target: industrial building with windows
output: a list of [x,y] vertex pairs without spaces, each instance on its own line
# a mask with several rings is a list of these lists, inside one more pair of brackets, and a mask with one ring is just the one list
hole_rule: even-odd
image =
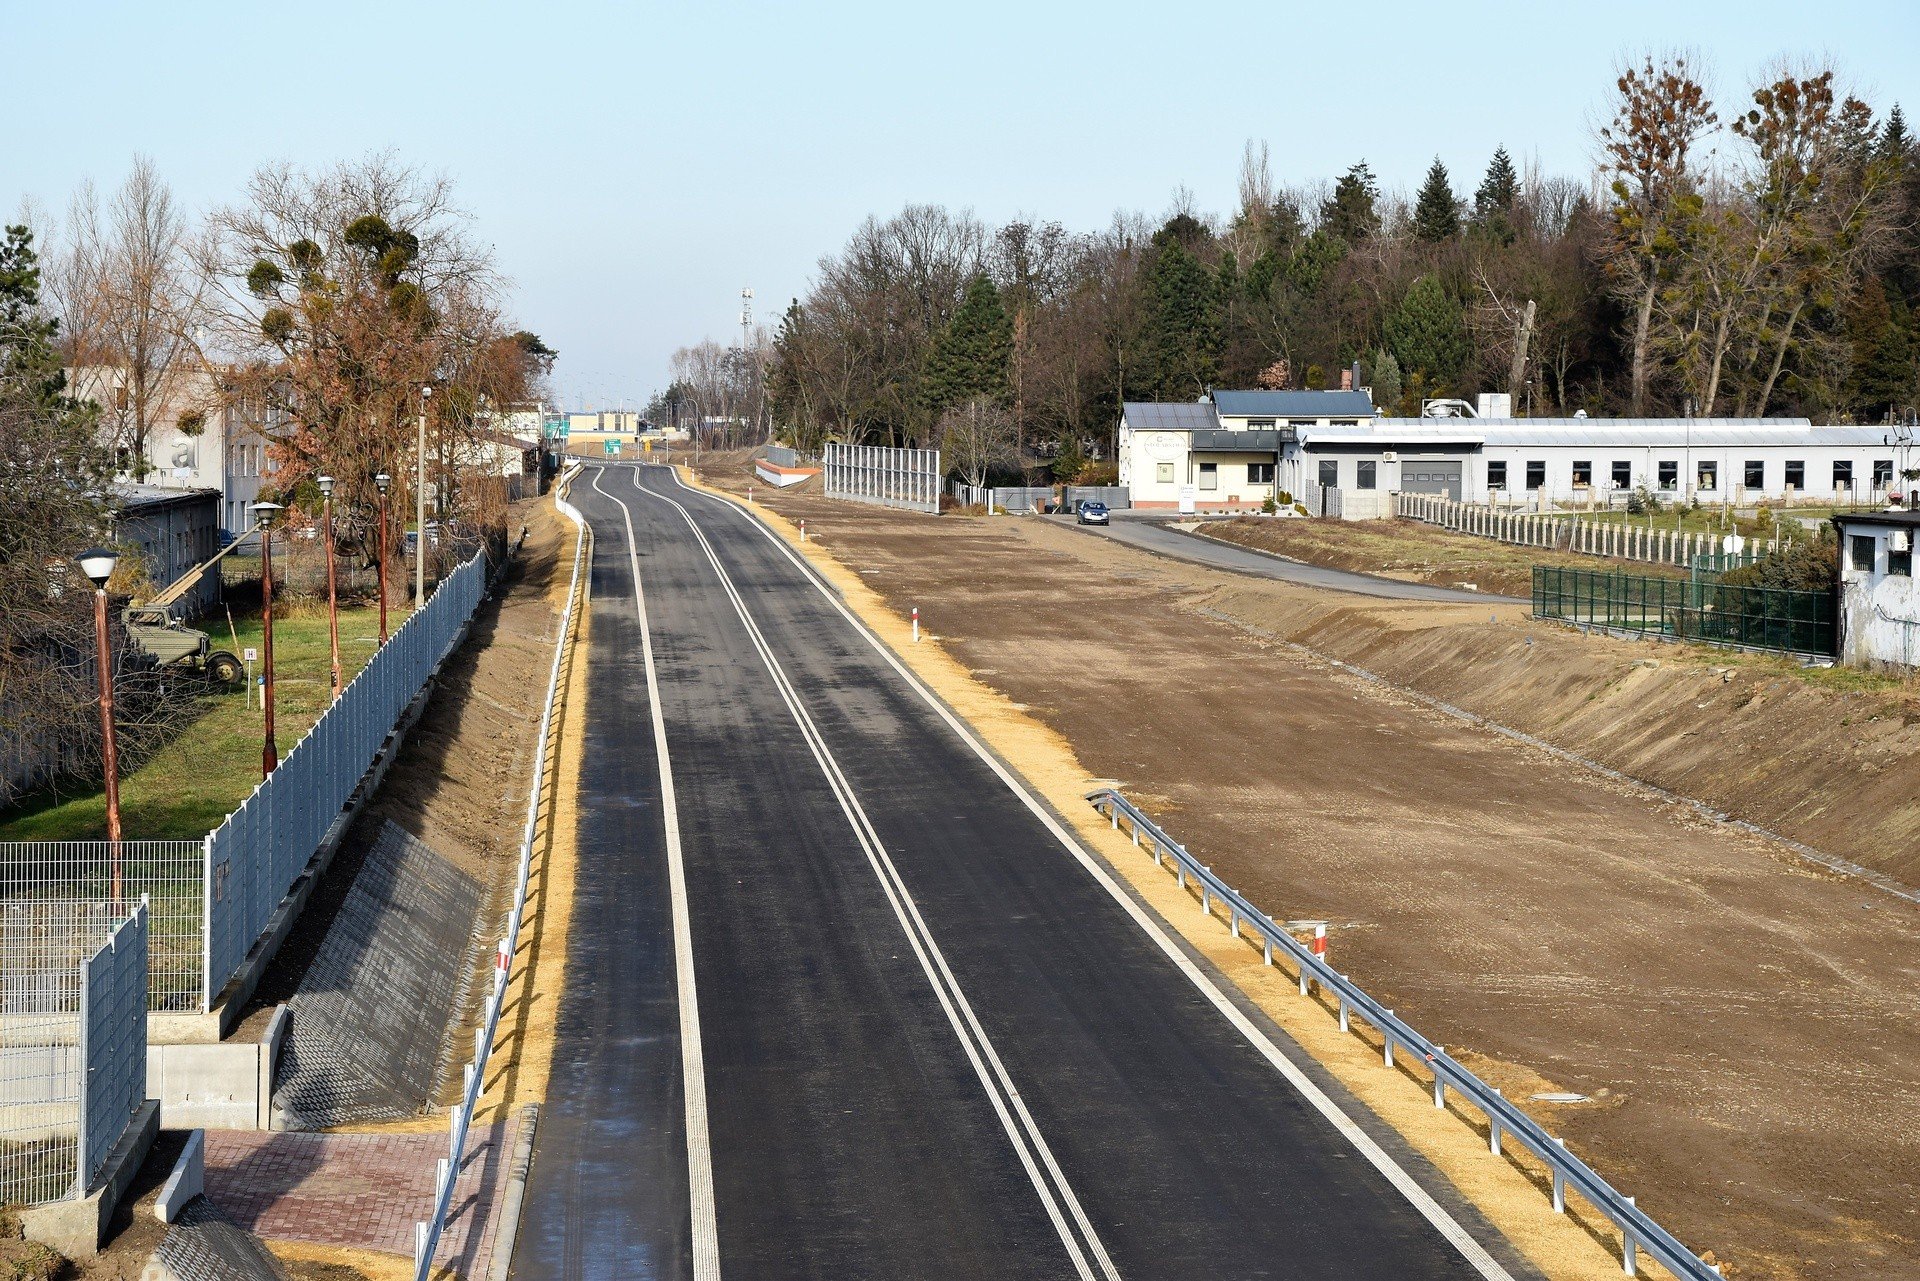
[[[1351,517],[1391,514],[1386,503],[1354,501],[1397,491],[1438,495],[1462,501],[1533,507],[1621,505],[1641,487],[1671,500],[1742,504],[1767,501],[1875,504],[1920,488],[1920,458],[1882,427],[1817,426],[1805,419],[1524,419],[1472,416],[1376,417],[1365,390],[1313,392],[1215,392],[1211,400],[1185,403],[1128,403],[1123,408],[1118,445],[1120,483],[1130,488],[1134,507],[1211,511],[1257,508],[1282,491],[1318,514],[1336,509]],[[1496,409],[1503,398],[1483,397]]]

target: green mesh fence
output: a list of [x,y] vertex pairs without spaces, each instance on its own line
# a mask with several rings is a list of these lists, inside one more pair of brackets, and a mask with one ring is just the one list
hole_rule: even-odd
[[1713,577],[1697,574],[1691,579],[1654,577],[1612,572],[1538,566],[1533,568],[1533,612],[1536,617],[1605,628],[1792,654],[1830,656],[1837,653],[1835,603],[1830,593],[1726,585]]

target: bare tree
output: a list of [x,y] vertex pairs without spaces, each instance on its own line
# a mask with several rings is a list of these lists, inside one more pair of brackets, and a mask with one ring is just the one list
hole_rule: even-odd
[[1016,429],[1011,413],[996,402],[976,399],[951,408],[939,419],[937,436],[943,463],[953,468],[965,483],[976,488],[984,487],[993,469],[1016,461]]
[[1618,102],[1611,123],[1598,131],[1604,163],[1612,176],[1613,216],[1605,253],[1616,291],[1630,310],[1629,406],[1634,414],[1645,413],[1648,395],[1652,323],[1658,294],[1675,269],[1675,224],[1688,216],[1688,202],[1697,199],[1693,149],[1719,121],[1703,85],[1695,80],[1686,55],[1672,54],[1657,60],[1649,54],[1638,67],[1628,66],[1616,80]]
[[202,369],[193,334],[203,318],[203,291],[188,252],[188,222],[150,157],[136,155],[131,172],[113,197],[103,204],[91,183],[83,184],[71,202],[65,244],[50,275],[51,294],[67,322],[66,347],[70,363],[79,371],[76,390],[101,405],[109,445],[124,452],[125,468],[137,477],[147,472],[151,440],[161,427],[203,421],[208,407],[189,389]]

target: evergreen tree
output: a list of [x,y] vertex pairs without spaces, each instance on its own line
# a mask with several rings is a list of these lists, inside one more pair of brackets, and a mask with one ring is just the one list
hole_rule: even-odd
[[0,242],[0,394],[10,410],[39,414],[70,412],[74,406],[65,396],[66,378],[57,346],[58,320],[44,314],[40,306],[40,270],[31,232],[26,226],[7,226]]
[[1452,238],[1458,233],[1460,224],[1458,203],[1450,184],[1449,174],[1437,155],[1418,194],[1414,216],[1414,231],[1417,238],[1428,243],[1441,243]]
[[1449,295],[1434,275],[1418,278],[1398,307],[1384,321],[1386,344],[1406,373],[1423,376],[1427,386],[1436,390],[1451,384],[1463,369],[1471,352],[1459,302]]
[[1373,400],[1376,406],[1390,413],[1397,411],[1403,394],[1403,385],[1400,364],[1391,352],[1383,348],[1375,352],[1369,372]]
[[936,337],[927,357],[923,393],[928,406],[936,415],[945,408],[975,399],[997,400],[1008,391],[1014,327],[991,280],[983,273],[971,279],[961,304],[946,327]]
[[1476,230],[1501,245],[1511,244],[1518,234],[1516,213],[1520,196],[1520,183],[1511,159],[1504,147],[1498,147],[1474,198],[1474,222]]
[[1322,230],[1350,244],[1364,242],[1379,231],[1380,219],[1376,208],[1377,184],[1366,163],[1362,161],[1352,166],[1336,183],[1332,196],[1321,206],[1320,221]]
[[1868,277],[1848,314],[1845,333],[1852,353],[1847,392],[1860,422],[1882,422],[1890,411],[1899,412],[1912,402],[1917,377],[1909,311],[1898,299],[1890,302],[1878,278]]
[[1914,153],[1914,139],[1905,121],[1902,108],[1896,103],[1892,108],[1883,127],[1878,144],[1879,156],[1902,168],[1911,160]]
[[1152,388],[1158,398],[1172,400],[1191,399],[1207,391],[1217,377],[1220,337],[1213,281],[1203,264],[1175,239],[1162,246],[1148,274],[1150,312],[1145,334]]

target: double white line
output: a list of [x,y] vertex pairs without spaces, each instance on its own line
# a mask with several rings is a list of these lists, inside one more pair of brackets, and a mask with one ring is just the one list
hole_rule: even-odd
[[[1120,1281],[1118,1272],[1058,1164],[1006,1068],[950,968],[853,789],[709,541],[689,511],[675,499],[639,486],[639,469],[633,471],[635,490],[680,512],[704,552],[849,823],[992,1106],[1083,1281]],[[666,755],[650,656],[647,660],[649,695],[653,698],[657,741],[664,771]],[[639,573],[635,559],[634,575],[638,597]],[[631,514],[626,515],[631,546]],[[681,909],[676,905],[676,936]]]

